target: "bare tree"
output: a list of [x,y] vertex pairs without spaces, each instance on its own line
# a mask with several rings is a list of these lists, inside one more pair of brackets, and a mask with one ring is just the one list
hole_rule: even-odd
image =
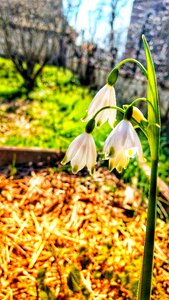
[[60,32],[63,33],[59,35],[58,44],[59,42],[59,52],[57,58],[58,65],[63,67],[67,67],[67,59],[69,59],[74,55],[76,46],[75,41],[77,36],[77,32],[71,27],[70,27],[68,22],[72,19],[74,19],[74,28],[76,28],[78,15],[80,6],[82,2],[82,0],[76,0],[74,1],[70,0],[66,0],[65,3],[66,5],[63,10],[64,16],[63,18],[62,16],[62,21],[60,24]]
[[119,19],[120,17],[120,12],[127,4],[128,0],[110,0],[109,2],[110,12],[109,17],[110,31],[109,38],[110,52],[112,56],[111,67],[112,68],[115,66],[118,52],[118,44],[120,48],[120,40],[121,30],[119,30],[115,29],[115,23],[118,17]]
[[106,74],[113,68],[116,63],[118,51],[118,46],[120,49],[121,43],[121,37],[124,30],[119,29],[115,26],[117,19],[120,21],[121,15],[121,11],[127,4],[128,0],[99,0],[95,8],[95,9],[88,10],[88,19],[85,20],[88,24],[88,28],[87,33],[83,31],[83,37],[81,40],[81,44],[77,52],[79,57],[78,69],[78,73],[80,73],[80,78],[82,83],[86,85],[95,86],[99,83],[104,82]]
[[[55,57],[58,61],[61,52],[65,56],[65,50],[63,45],[68,43],[72,32],[68,24],[63,15],[62,4],[62,0],[35,0],[37,1],[31,0],[1,0],[0,21],[1,39],[3,46],[4,55],[11,58],[16,68],[23,78],[26,88],[29,90],[33,89],[37,77],[42,71],[45,65]],[[61,64],[64,65],[63,58]]]

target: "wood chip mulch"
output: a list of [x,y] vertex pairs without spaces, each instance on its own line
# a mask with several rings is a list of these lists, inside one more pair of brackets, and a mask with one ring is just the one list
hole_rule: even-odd
[[[141,198],[138,192],[117,179],[114,175],[103,169],[99,169],[93,178],[71,175],[65,172],[54,172],[49,168],[33,171],[29,175],[8,177],[4,174],[0,174],[0,300],[25,299],[35,300],[42,299],[136,299],[136,292],[140,272],[145,232],[146,216],[145,208],[139,208]],[[153,300],[161,299],[165,300],[169,299],[169,224],[158,218],[156,234],[154,275],[153,280]],[[67,280],[70,271],[75,268],[80,270],[80,283],[75,293],[68,288]],[[45,280],[40,285],[38,279],[41,271],[45,271]]]

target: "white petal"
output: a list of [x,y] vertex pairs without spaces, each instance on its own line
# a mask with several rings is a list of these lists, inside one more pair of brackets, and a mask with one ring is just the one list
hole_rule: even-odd
[[118,152],[114,158],[112,159],[111,163],[112,167],[117,169],[118,172],[121,172],[124,167],[125,169],[129,161],[129,159],[124,150],[123,148],[122,150]]
[[102,87],[95,96],[89,106],[88,111],[87,109],[88,114],[86,118],[83,120],[86,121],[92,118],[95,113],[101,108],[101,104],[100,104],[103,98],[106,93],[107,89],[107,85],[106,85]]
[[[100,100],[97,106],[96,105],[95,113],[100,109],[104,107],[109,105],[109,90],[106,90],[105,94],[103,96]],[[96,123],[97,125],[98,121],[102,121],[99,123],[103,124],[106,121],[108,117],[109,111],[108,109],[102,111],[97,115],[96,119]]]
[[[96,94],[96,95],[92,101],[87,111],[87,117],[82,120],[86,121],[90,120],[97,111],[103,107],[110,105],[115,105],[116,103],[116,101],[114,87],[107,84]],[[100,123],[102,124],[106,121],[108,120],[110,115],[113,116],[113,120],[110,120],[111,123],[114,123],[115,117],[114,119],[115,113],[112,113],[112,110],[107,109],[104,111],[100,112],[98,116],[96,118],[96,123]]]
[[114,149],[115,144],[114,142],[115,132],[116,134],[115,130],[116,129],[112,130],[108,137],[107,138],[104,144],[104,148],[103,150],[106,155],[109,155],[110,149],[112,146]]
[[109,88],[109,93],[110,93],[109,97],[110,101],[110,105],[115,106],[116,106],[116,96],[114,87],[112,86],[110,90]]
[[87,151],[87,147],[86,143],[87,142],[83,143],[80,147],[71,161],[71,164],[73,172],[76,173],[80,170],[83,169],[86,164]]
[[82,133],[82,134],[76,137],[69,146],[68,148],[65,156],[67,157],[66,161],[63,162],[66,163],[72,160],[72,159],[75,155],[79,148],[82,144],[84,141],[84,134],[86,133]]
[[124,151],[122,156],[121,154],[121,157],[118,164],[116,168],[119,173],[121,172],[123,168],[125,169],[127,167],[129,160],[128,156],[124,154],[126,153]]
[[128,132],[130,123],[128,122],[130,121],[123,120],[119,123],[119,127],[118,129],[117,136],[119,133],[119,139],[121,140],[121,144],[124,146],[128,137]]
[[104,151],[108,158],[109,156],[110,158],[109,165],[110,169],[116,168],[120,173],[123,167],[125,169],[129,161],[129,158],[134,157],[137,153],[139,158],[142,162],[143,158],[143,154],[141,144],[138,136],[135,130],[130,122],[125,120],[122,120],[112,131],[106,140],[104,146]]
[[87,156],[86,160],[87,158],[86,164],[88,169],[91,174],[92,172],[92,168],[95,166],[96,162],[96,155],[97,157],[96,150],[96,146],[94,141],[93,136],[90,135],[89,137],[88,144],[88,149]]
[[135,146],[138,150],[138,155],[140,160],[144,159],[143,158],[143,153],[141,143],[139,138],[135,130],[134,129],[135,142]]
[[109,115],[108,122],[111,127],[113,127],[116,119],[116,115],[117,113],[115,109],[112,109]]
[[[114,109],[108,109],[104,110],[100,113],[99,114],[96,119],[100,120],[101,125],[102,124],[109,120],[109,123],[112,128],[114,123],[114,122],[116,118],[116,110]],[[101,104],[101,107],[108,106],[116,106],[116,102],[115,91],[113,86],[108,86],[108,88],[104,98]]]
[[137,149],[137,153],[139,157],[140,160],[142,160],[143,155],[141,143],[139,138],[136,132],[131,123],[130,124],[128,132],[128,137],[126,141],[125,146],[126,149],[135,148]]
[[[100,125],[104,124],[107,120],[109,115],[109,109],[107,109],[102,111],[97,115],[98,116],[94,119],[96,120],[96,125]],[[106,106],[107,106],[107,104],[103,105]]]
[[[117,113],[116,109],[110,109],[109,114],[108,121],[110,126],[113,127],[114,123],[116,119],[116,115]],[[116,97],[114,88],[112,87],[111,91],[110,89],[109,101],[109,105],[112,106],[116,106]]]
[[104,146],[104,151],[107,155],[110,151],[111,146],[112,147],[114,148],[116,152],[120,151],[123,147],[125,143],[127,137],[127,133],[128,125],[126,121],[124,120],[122,120],[112,131],[106,140]]

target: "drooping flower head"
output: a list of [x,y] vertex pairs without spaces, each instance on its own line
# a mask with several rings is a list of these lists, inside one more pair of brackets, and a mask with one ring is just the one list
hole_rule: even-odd
[[62,159],[62,164],[65,164],[70,161],[71,162],[72,170],[73,173],[76,173],[82,169],[83,169],[86,165],[91,175],[94,171],[94,167],[96,163],[96,155],[97,157],[95,143],[92,135],[88,133],[84,132],[73,140],[71,144],[70,144],[63,160]]
[[131,158],[137,155],[139,160],[142,161],[143,159],[143,154],[141,144],[137,134],[135,130],[130,122],[126,120],[123,120],[115,127],[107,138],[104,145],[104,151],[105,155],[109,160],[109,166],[110,170],[111,170],[115,168],[121,173],[122,169],[127,167],[129,160],[129,158]]
[[[92,101],[87,111],[87,116],[82,120],[86,121],[89,121],[94,116],[97,111],[106,106],[116,106],[116,99],[114,87],[111,85],[107,84],[103,86],[95,96]],[[116,117],[116,110],[112,109],[107,109],[102,111],[96,116],[95,121],[96,119],[96,126],[102,125],[104,123],[108,120],[109,123],[112,128]]]

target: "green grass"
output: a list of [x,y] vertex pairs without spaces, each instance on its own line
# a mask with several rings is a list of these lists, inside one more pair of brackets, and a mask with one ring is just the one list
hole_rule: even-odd
[[[25,98],[25,94],[22,95],[19,100],[9,101],[8,97],[12,94],[14,94],[20,90],[23,82],[20,76],[16,73],[15,69],[10,60],[0,58],[0,74],[1,86],[0,90],[1,114],[6,124],[10,122],[12,126],[5,134],[0,134],[0,145],[8,145],[30,147],[36,147],[60,149],[65,150],[73,139],[75,137],[83,131],[85,127],[85,123],[81,122],[80,120],[84,115],[87,108],[92,98],[90,91],[86,88],[79,86],[77,78],[68,70],[64,70],[51,66],[46,66],[37,81],[37,86],[29,95],[29,102]],[[105,132],[96,130],[95,135],[97,145],[101,148],[105,137]],[[109,125],[104,126],[106,132],[110,132]],[[25,122],[22,126],[22,116],[24,116]]]
[[[85,129],[85,123],[79,121],[84,115],[89,104],[92,99],[93,95],[88,88],[80,86],[77,77],[71,71],[67,70],[59,69],[53,66],[46,66],[37,81],[37,86],[29,95],[29,100],[27,99],[22,86],[23,82],[22,78],[16,71],[14,66],[9,59],[0,58],[0,112],[2,128],[0,135],[0,145],[5,145],[29,147],[51,148],[59,150],[66,150],[70,142]],[[168,178],[169,162],[169,147],[165,146],[169,140],[167,134],[167,130],[164,129],[161,138],[163,146],[160,152],[159,173],[160,177],[165,180]],[[100,128],[94,130],[94,137],[99,151],[101,151],[104,141],[111,129],[107,123]],[[124,173],[125,175],[124,180],[130,181],[135,173],[140,174],[134,161]],[[144,153],[146,158],[149,158],[149,151],[147,141],[142,137]],[[141,182],[146,180],[140,176]],[[15,96],[13,101],[11,95]],[[16,98],[17,92],[19,96]]]

